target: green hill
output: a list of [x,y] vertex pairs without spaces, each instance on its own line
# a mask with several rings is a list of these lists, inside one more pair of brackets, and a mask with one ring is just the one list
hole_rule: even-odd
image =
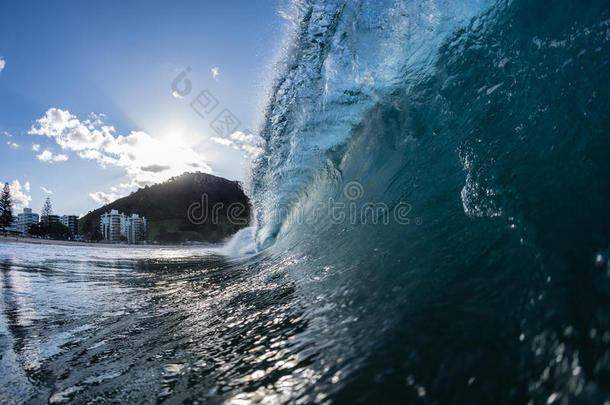
[[208,174],[198,172],[196,173],[186,173],[170,179],[166,182],[143,188],[89,213],[79,220],[79,227],[85,239],[95,239],[99,227],[100,215],[113,209],[126,214],[134,213],[146,217],[148,226],[147,237],[148,242],[177,243],[187,241],[196,241],[217,242],[249,224],[250,214],[250,203],[239,182],[229,180]]

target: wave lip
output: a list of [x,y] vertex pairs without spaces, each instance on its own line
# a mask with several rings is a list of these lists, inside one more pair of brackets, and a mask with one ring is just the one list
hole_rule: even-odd
[[491,1],[475,0],[460,2],[409,2],[384,0],[380,1],[294,1],[292,21],[297,21],[292,42],[278,64],[279,70],[273,85],[260,134],[266,143],[264,151],[256,163],[253,172],[253,199],[257,224],[256,241],[260,248],[271,244],[280,232],[286,216],[280,211],[303,198],[305,194],[321,195],[311,187],[327,187],[329,182],[341,177],[337,167],[353,130],[362,124],[365,116],[378,104],[397,92],[406,92],[423,77],[433,72],[433,65],[439,48],[448,35],[489,5]]

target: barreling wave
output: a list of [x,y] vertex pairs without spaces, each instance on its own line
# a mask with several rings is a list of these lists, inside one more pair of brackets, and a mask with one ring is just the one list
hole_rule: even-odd
[[267,246],[277,235],[286,216],[286,207],[290,207],[312,188],[316,189],[315,183],[319,176],[332,177],[338,174],[338,163],[353,131],[372,108],[387,99],[398,90],[406,92],[431,71],[439,49],[445,38],[492,2],[482,0],[474,0],[463,2],[407,2],[386,0],[373,2],[361,1],[300,1],[293,4],[291,17],[295,22],[294,44],[289,45],[278,66],[280,71],[274,83],[261,134],[266,143],[266,149],[254,172],[254,205],[259,208],[257,212],[258,229],[257,239],[260,246]]
[[[407,383],[419,397],[428,395],[451,402],[476,401],[523,402],[530,398],[550,403],[563,397],[596,400],[608,395],[607,377],[610,372],[610,340],[603,334],[610,324],[610,284],[606,260],[610,237],[610,117],[607,78],[610,74],[610,7],[607,1],[560,1],[551,6],[541,1],[295,1],[293,6],[294,34],[277,70],[261,131],[266,147],[254,166],[252,192],[257,225],[255,243],[290,269],[300,291],[318,310],[311,319],[325,318],[324,327],[309,329],[311,339],[345,342],[350,348],[335,348],[335,359],[352,358],[352,380],[334,397],[350,402],[350,389],[374,377],[382,381],[359,400],[382,399],[384,390],[397,390]],[[374,352],[375,356],[362,360],[356,356]],[[347,187],[357,183],[356,194]],[[390,374],[375,375],[382,368]]]

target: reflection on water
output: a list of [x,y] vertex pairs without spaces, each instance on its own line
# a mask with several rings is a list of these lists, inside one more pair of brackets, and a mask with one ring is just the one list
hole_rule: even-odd
[[256,274],[248,261],[228,261],[210,248],[124,249],[1,244],[0,256],[2,298],[0,314],[0,339],[1,357],[0,398],[22,402],[35,401],[57,403],[77,398],[79,402],[100,399],[119,401],[153,402],[166,399],[179,402],[196,399],[220,402],[234,397],[263,395],[269,382],[279,382],[283,389],[274,392],[290,391],[292,382],[283,378],[305,363],[294,355],[289,338],[304,327],[298,309],[290,301],[294,289],[280,266],[263,274]]
[[[279,245],[281,254],[268,253],[236,259],[221,255],[222,248],[202,247],[161,249],[137,248],[67,247],[0,243],[0,403],[160,403],[435,403],[559,403],[561,398],[578,403],[602,403],[610,397],[606,384],[610,367],[608,321],[608,264],[604,256],[596,268],[597,286],[584,294],[571,283],[554,281],[587,277],[587,273],[566,270],[536,278],[528,256],[511,256],[514,267],[500,267],[495,256],[475,270],[448,265],[440,271],[389,259],[388,250],[374,248],[372,254],[356,257],[347,249],[331,248],[336,265],[314,245]],[[591,310],[580,318],[562,308],[567,297],[579,297]],[[341,242],[352,246],[360,235],[346,235]],[[583,297],[595,297],[587,304]]]

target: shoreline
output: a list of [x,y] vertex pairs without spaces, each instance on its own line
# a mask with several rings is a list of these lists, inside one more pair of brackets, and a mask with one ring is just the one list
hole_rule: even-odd
[[0,235],[0,243],[15,243],[39,245],[75,246],[88,247],[95,247],[106,248],[110,247],[115,248],[159,248],[176,247],[195,246],[199,246],[199,244],[187,244],[183,245],[177,244],[133,244],[94,242],[73,241],[46,239],[16,236],[8,236]]

